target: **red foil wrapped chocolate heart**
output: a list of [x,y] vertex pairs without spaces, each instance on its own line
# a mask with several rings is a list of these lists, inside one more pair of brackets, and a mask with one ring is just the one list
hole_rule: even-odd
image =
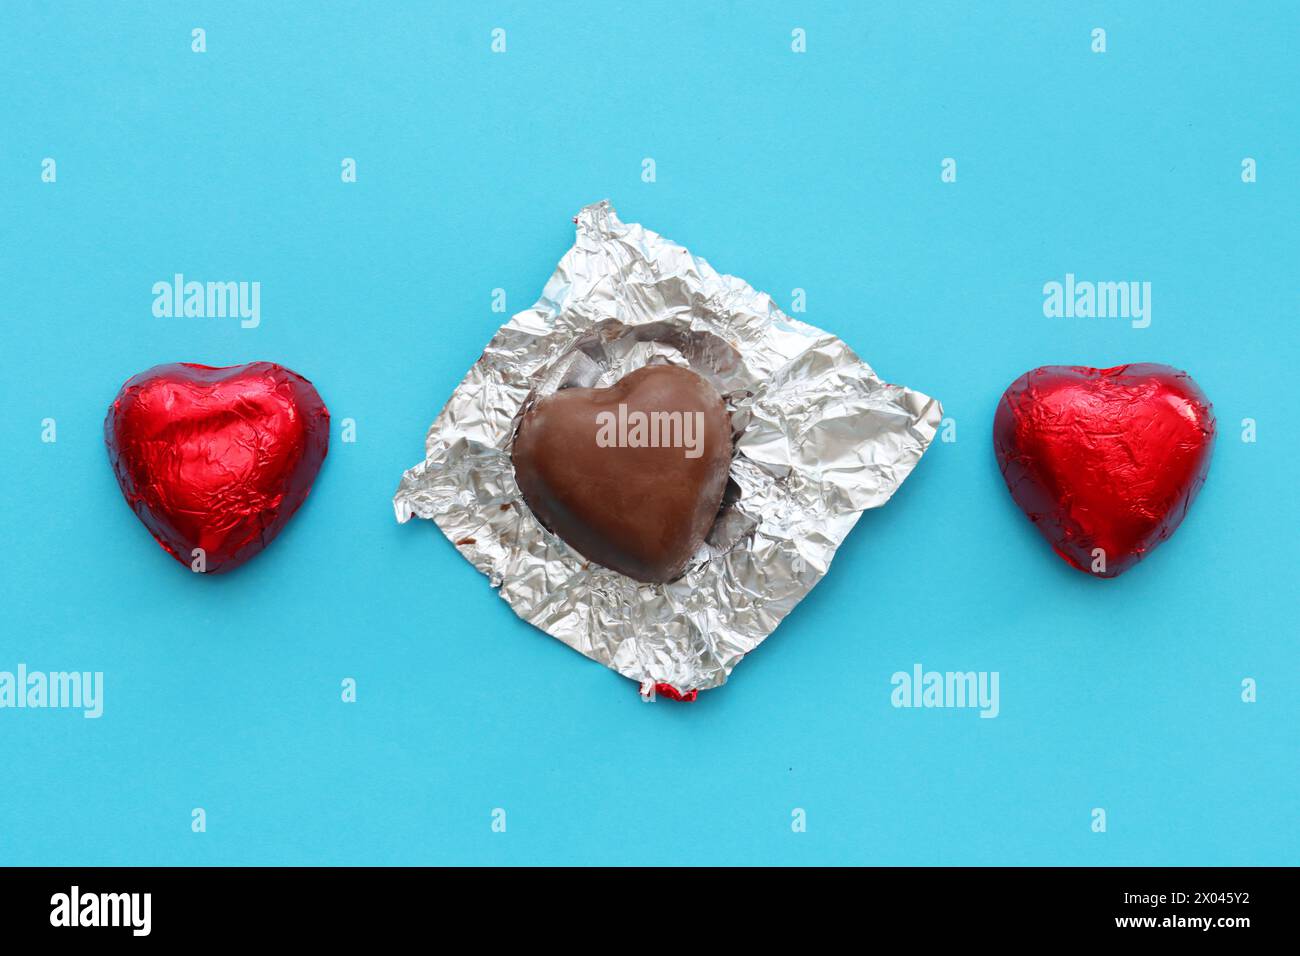
[[110,406],[105,422],[105,438],[112,467],[128,504],[165,550],[186,566],[212,574],[231,570],[258,554],[274,539],[305,500],[328,449],[329,412],[310,381],[274,363],[258,362],[223,368],[184,363],[159,365],[128,380]]
[[1186,373],[1161,364],[1135,364],[1106,369],[1048,365],[1023,374],[1004,393],[997,408],[993,429],[995,452],[1012,497],[1062,558],[1075,568],[1102,577],[1115,577],[1135,564],[1176,531],[1207,477],[1215,435],[1215,421],[1210,401]]

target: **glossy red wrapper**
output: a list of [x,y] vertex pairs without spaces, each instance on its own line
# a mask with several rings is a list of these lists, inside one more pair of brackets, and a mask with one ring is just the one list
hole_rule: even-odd
[[1159,364],[1135,364],[1106,369],[1052,365],[1031,370],[1013,382],[999,402],[993,426],[994,450],[1012,497],[1062,558],[1075,568],[1100,577],[1115,577],[1140,561],[1179,527],[1208,474],[1215,435],[1215,423],[1211,403],[1187,373]]
[[228,571],[251,559],[272,541],[305,500],[329,447],[329,412],[311,382],[296,373],[273,363],[260,362],[222,368],[185,363],[159,365],[128,380],[110,406],[105,422],[105,438],[112,467],[128,504],[167,552],[197,571],[195,549],[202,549],[202,568],[207,574]]

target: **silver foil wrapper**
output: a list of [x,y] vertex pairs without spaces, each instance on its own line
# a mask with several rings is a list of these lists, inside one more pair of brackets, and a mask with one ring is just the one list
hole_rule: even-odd
[[[921,458],[943,417],[940,402],[905,387],[885,383],[838,337],[784,315],[770,298],[641,225],[621,223],[607,200],[587,207],[576,216],[577,240],[559,264],[537,303],[501,327],[440,412],[427,434],[425,459],[404,473],[393,500],[397,519],[430,518],[525,621],[640,684],[643,696],[666,684],[682,695],[722,685],[743,656],[753,651],[826,573],[837,548],[865,510],[885,503]],[[511,444],[518,419],[529,400],[568,386],[608,386],[635,369],[657,361],[685,365],[708,378],[727,400],[736,439],[727,494],[718,521],[684,576],[668,584],[644,584],[588,561],[540,525],[520,495],[511,462]]]

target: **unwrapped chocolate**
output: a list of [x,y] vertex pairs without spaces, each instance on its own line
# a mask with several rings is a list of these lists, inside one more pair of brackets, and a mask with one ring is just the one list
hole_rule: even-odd
[[665,583],[680,577],[713,526],[722,503],[734,447],[725,402],[707,380],[690,369],[670,364],[655,364],[636,369],[608,388],[564,388],[528,405],[515,435],[512,454],[516,477],[526,504],[542,524],[587,558],[642,582]]
[[[430,518],[521,617],[591,658],[640,683],[642,691],[685,697],[723,683],[744,654],[753,651],[825,574],[838,547],[864,510],[884,504],[912,470],[933,438],[942,417],[940,403],[916,391],[883,382],[840,338],[784,315],[769,297],[642,226],[621,223],[607,201],[585,207],[576,218],[577,237],[535,305],[502,325],[439,414],[426,435],[425,458],[403,474],[394,498],[396,518]],[[635,370],[666,363],[689,368],[708,381],[725,402],[735,442],[720,510],[704,541],[673,580],[648,583],[615,571],[585,556],[544,525],[523,497],[511,457],[523,415],[563,388],[609,388]]]

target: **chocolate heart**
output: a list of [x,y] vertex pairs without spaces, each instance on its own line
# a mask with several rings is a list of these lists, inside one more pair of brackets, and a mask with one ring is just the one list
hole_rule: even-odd
[[1133,566],[1176,531],[1207,476],[1215,434],[1215,421],[1209,400],[1186,373],[1160,364],[1135,364],[1101,370],[1087,367],[1051,366],[1034,369],[1018,378],[1003,394],[994,418],[994,449],[1012,497],[1063,559],[1077,569],[1103,577],[1114,577]]
[[535,402],[523,414],[515,436],[512,456],[517,482],[527,504],[543,525],[588,559],[643,582],[668,582],[680,576],[710,530],[720,508],[733,452],[729,417],[720,394],[702,377],[689,369],[671,365],[654,365],[635,370],[607,389],[567,388]]
[[112,403],[105,421],[105,438],[112,467],[128,504],[167,552],[192,569],[217,573],[235,568],[266,548],[306,498],[328,448],[329,413],[310,381],[276,364],[261,362],[223,368],[184,363],[157,366],[128,380]]

